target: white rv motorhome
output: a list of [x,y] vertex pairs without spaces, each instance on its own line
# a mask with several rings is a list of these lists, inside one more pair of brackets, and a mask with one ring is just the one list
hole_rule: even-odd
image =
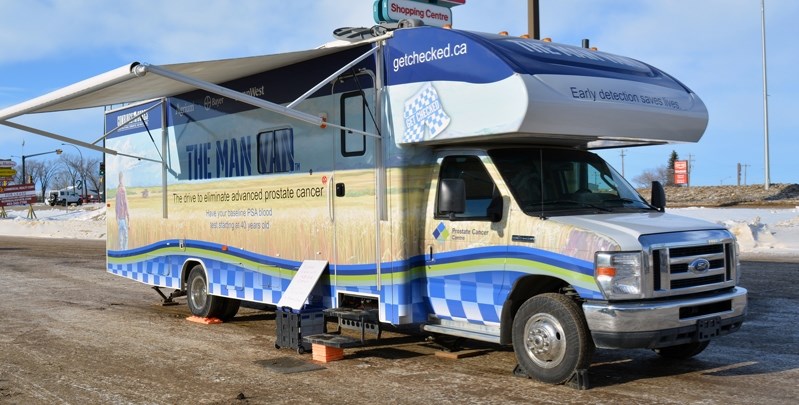
[[188,295],[189,311],[198,316],[230,319],[243,301],[276,305],[318,305],[339,314],[358,310],[362,324],[420,325],[428,332],[513,346],[522,373],[546,382],[563,383],[588,367],[594,348],[648,348],[670,358],[688,358],[701,352],[712,339],[739,330],[746,312],[747,291],[738,286],[739,272],[735,238],[720,225],[666,214],[662,187],[656,186],[649,202],[591,149],[634,145],[698,142],[709,119],[703,102],[688,87],[656,68],[627,57],[538,40],[431,27],[413,27],[389,31],[379,37],[294,53],[160,66],[134,63],[0,112],[0,123],[26,113],[129,103],[106,113],[106,193],[108,204],[107,272]]

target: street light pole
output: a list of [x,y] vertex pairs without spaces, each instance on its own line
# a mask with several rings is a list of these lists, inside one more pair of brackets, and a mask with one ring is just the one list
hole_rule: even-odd
[[22,183],[26,185],[26,177],[25,162],[26,158],[38,156],[53,153],[59,154],[59,156],[62,152],[61,148],[56,150],[28,155],[23,155],[21,156],[22,160]]

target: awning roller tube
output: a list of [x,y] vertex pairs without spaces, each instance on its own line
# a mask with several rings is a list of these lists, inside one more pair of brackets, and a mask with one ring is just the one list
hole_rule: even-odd
[[31,112],[45,112],[47,107],[57,104],[65,100],[73,99],[114,85],[137,77],[132,71],[140,64],[137,61],[118,68],[49,93],[16,105],[0,110],[0,122],[13,118],[21,116]]

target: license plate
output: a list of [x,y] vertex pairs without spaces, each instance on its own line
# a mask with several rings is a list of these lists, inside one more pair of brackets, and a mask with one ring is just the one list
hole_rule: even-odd
[[709,340],[720,335],[721,329],[721,319],[720,315],[715,317],[701,319],[697,321],[697,335],[699,341],[704,341]]

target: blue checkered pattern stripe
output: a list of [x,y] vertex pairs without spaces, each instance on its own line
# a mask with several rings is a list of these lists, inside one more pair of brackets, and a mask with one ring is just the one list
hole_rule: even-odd
[[485,325],[499,325],[502,306],[506,297],[502,292],[508,293],[503,271],[482,271],[478,272],[448,275],[437,277],[428,277],[428,299],[433,312],[438,318],[443,319],[462,321]]
[[118,264],[109,262],[107,268],[108,272],[150,285],[162,287],[180,289],[180,276],[179,268],[176,272],[169,263],[170,261],[168,257],[161,256],[152,258],[144,261]]
[[[320,285],[311,294],[320,298],[324,307],[332,307],[337,293],[345,291],[376,296],[380,299],[381,321],[396,324],[425,322],[431,315],[442,319],[455,320],[494,326],[499,324],[502,307],[511,286],[520,277],[530,274],[551,274],[556,269],[569,277],[565,280],[577,288],[582,296],[591,297],[596,287],[592,277],[592,263],[585,261],[572,259],[559,254],[527,248],[495,246],[440,253],[433,268],[427,267],[423,256],[382,264],[382,287],[377,289],[373,265],[340,265],[335,269],[339,285]],[[194,241],[196,253],[176,253],[169,240],[160,245],[156,244],[135,251],[109,252],[107,272],[150,285],[177,289],[181,287],[181,268],[188,258],[198,258],[204,263],[208,277],[210,294],[269,304],[277,303],[288,286],[300,263],[267,257],[248,252],[230,249],[223,254],[215,245],[208,247]]]
[[[237,265],[213,259],[202,258],[209,281],[209,294],[271,304],[277,303],[291,280],[245,269]],[[175,255],[176,256],[151,256],[144,260],[130,263],[109,263],[107,268],[109,273],[114,274],[150,285],[177,289],[181,288],[181,267],[187,257]]]
[[204,260],[209,281],[209,290],[210,294],[251,301],[274,304],[280,300],[282,293],[288,286],[290,279],[270,275],[245,269],[237,265],[215,260]]
[[428,83],[409,100],[405,104],[404,108],[405,130],[403,142],[408,143],[420,142],[426,139],[433,138],[439,134],[447,127],[451,120],[444,110],[438,95],[434,87]]

